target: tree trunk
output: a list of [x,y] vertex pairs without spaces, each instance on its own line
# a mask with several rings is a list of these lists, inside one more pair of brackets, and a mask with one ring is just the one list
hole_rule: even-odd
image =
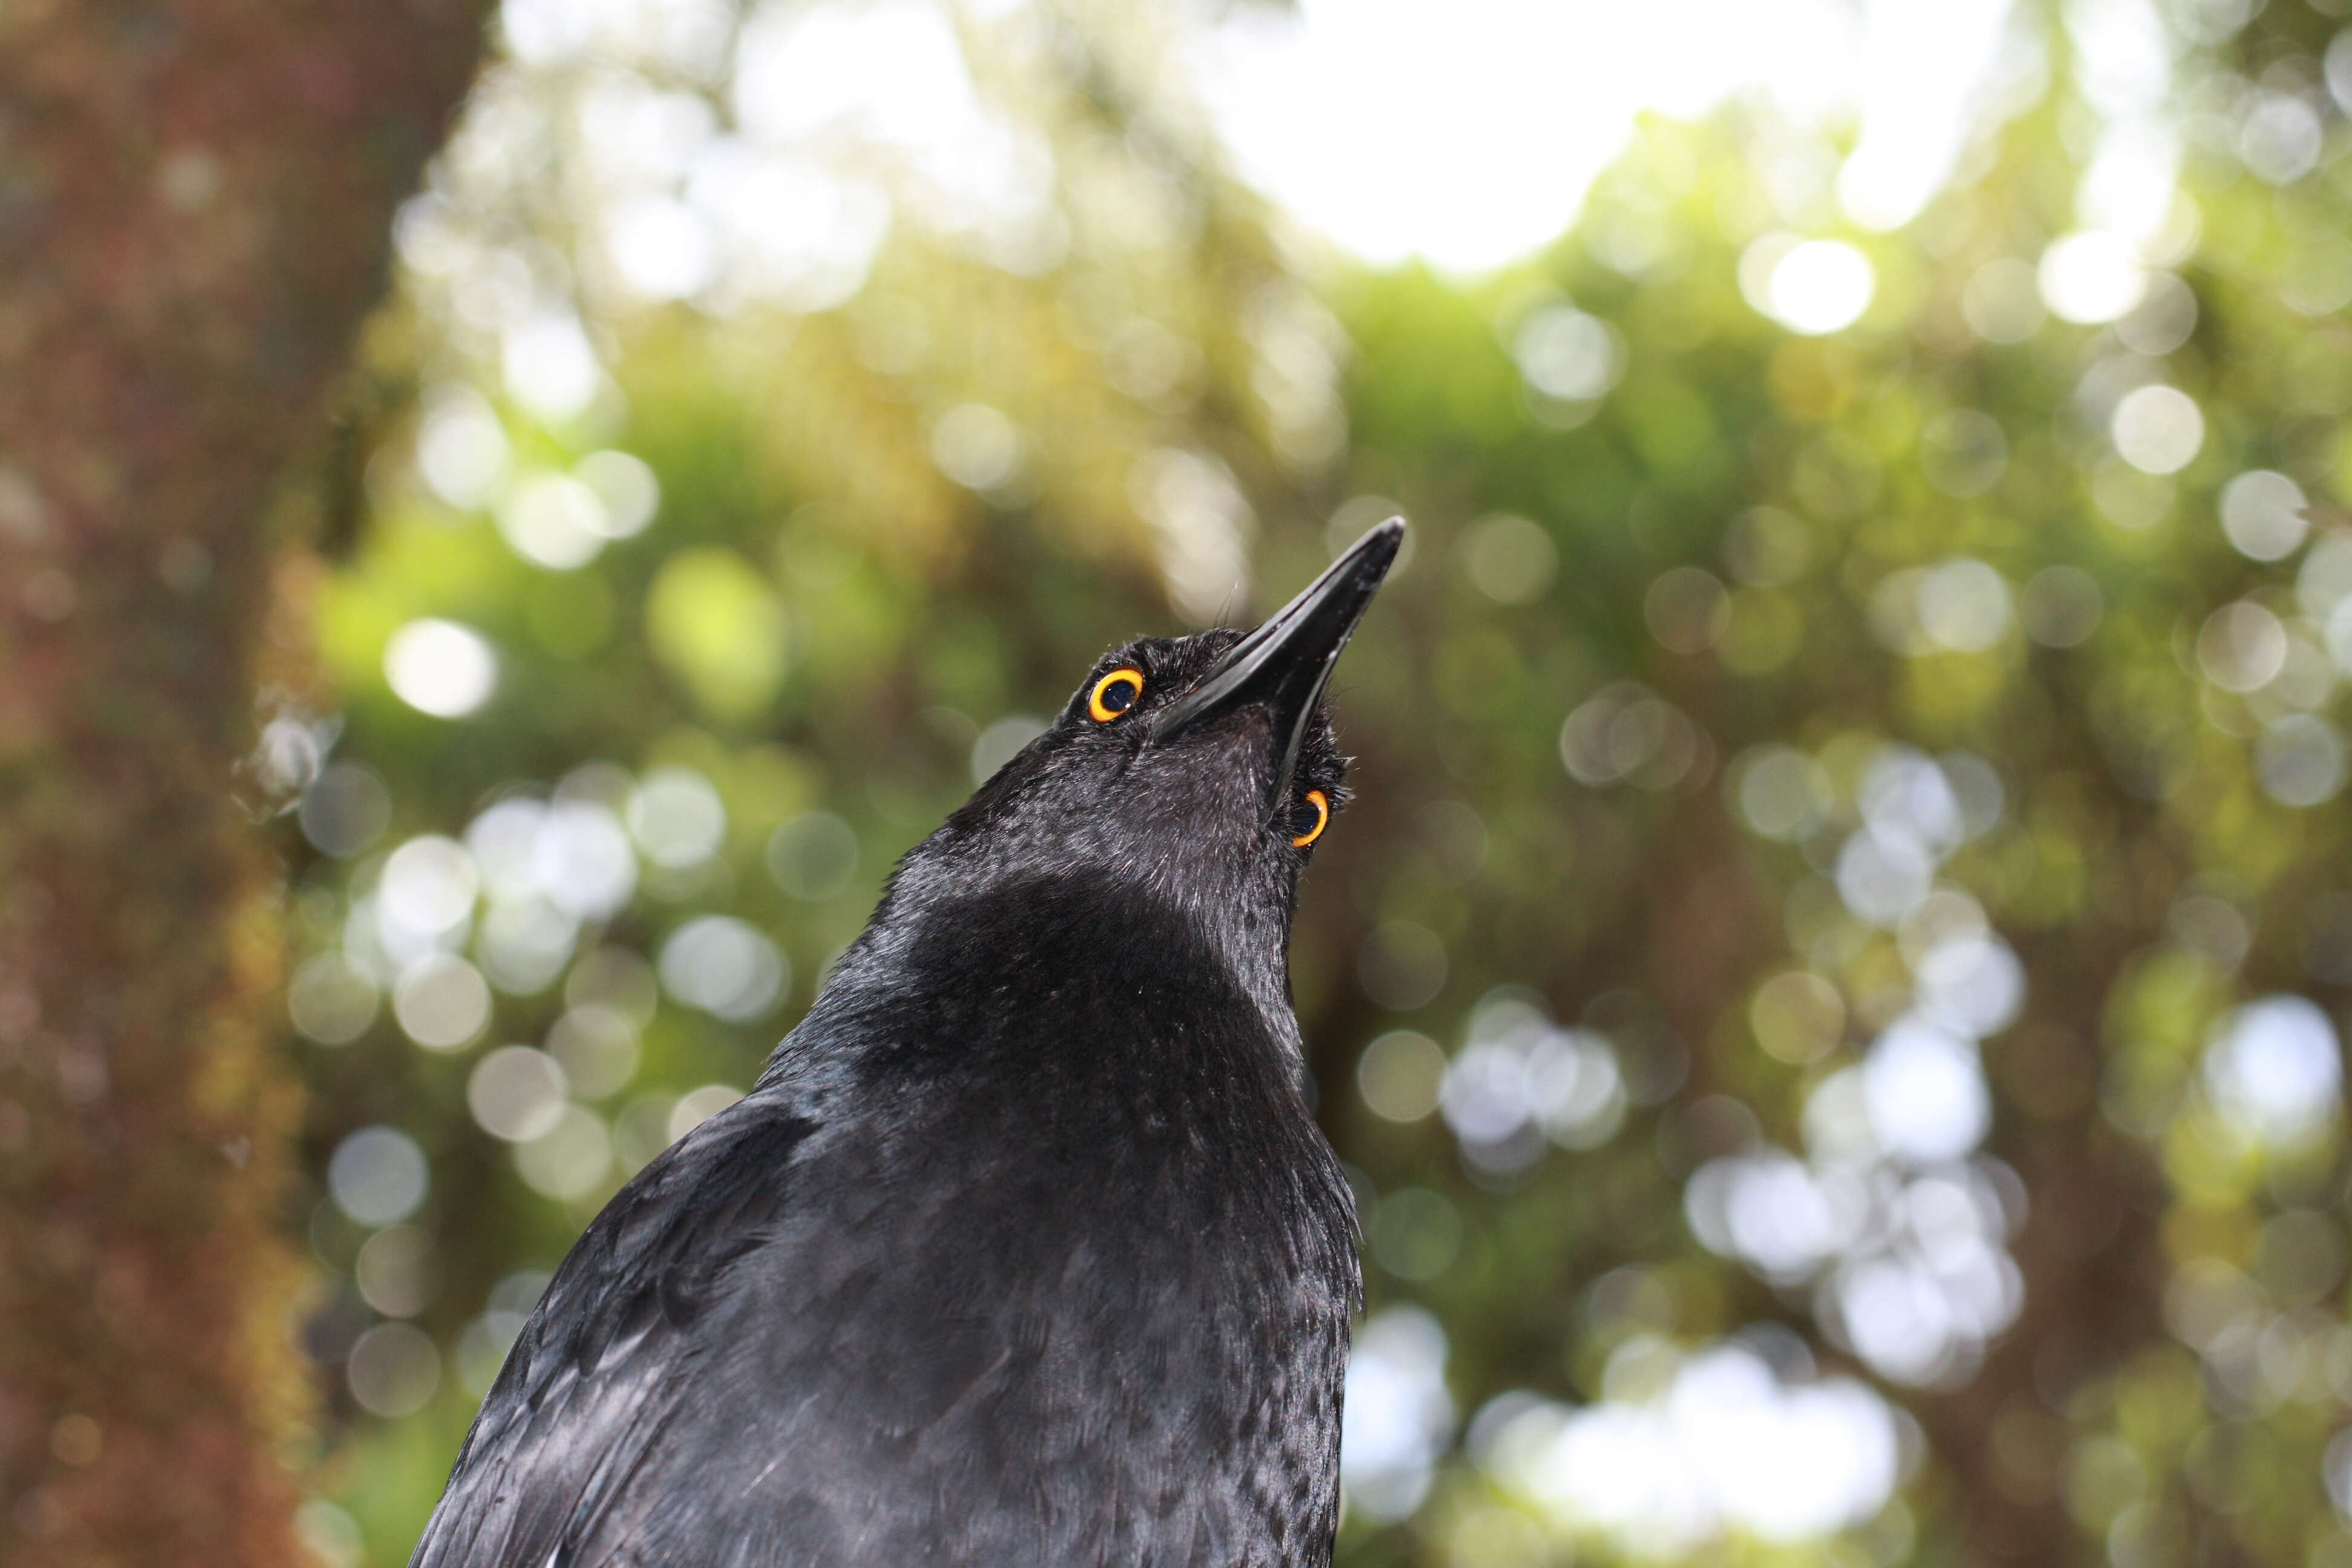
[[12,1563],[269,1566],[303,1561],[289,1524],[305,1396],[289,1319],[299,1267],[284,1225],[298,1090],[279,1044],[280,883],[267,844],[232,798],[232,771],[253,746],[261,683],[301,669],[299,618],[272,608],[273,542],[261,522],[274,483],[322,428],[321,405],[385,279],[390,216],[437,144],[476,66],[481,23],[474,0],[5,0],[0,8],[0,1528]]

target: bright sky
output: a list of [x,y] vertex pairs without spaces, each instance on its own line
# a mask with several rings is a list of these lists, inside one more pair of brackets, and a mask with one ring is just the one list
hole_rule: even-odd
[[1197,82],[1246,176],[1312,227],[1363,258],[1385,264],[1417,255],[1452,272],[1483,272],[1555,239],[1573,216],[1591,179],[1619,154],[1642,111],[1696,117],[1729,97],[1761,93],[1803,121],[1860,122],[1861,141],[1841,173],[1838,197],[1849,216],[1872,227],[1893,227],[1915,213],[1948,171],[1969,129],[1968,107],[1997,55],[2006,0],[1302,0],[1296,16],[1246,13],[1216,31],[1196,53]]

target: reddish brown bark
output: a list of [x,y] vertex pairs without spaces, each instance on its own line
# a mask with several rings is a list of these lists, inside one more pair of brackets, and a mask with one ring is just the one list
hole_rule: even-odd
[[12,1563],[264,1565],[301,1561],[289,1525],[303,1392],[287,1320],[296,1266],[281,1226],[296,1092],[279,1045],[278,886],[267,846],[231,800],[232,768],[254,742],[257,683],[299,642],[269,610],[272,544],[260,522],[274,484],[320,428],[322,401],[385,277],[388,226],[471,78],[481,26],[473,0],[161,0],[150,5],[11,0],[0,7],[0,1531]]

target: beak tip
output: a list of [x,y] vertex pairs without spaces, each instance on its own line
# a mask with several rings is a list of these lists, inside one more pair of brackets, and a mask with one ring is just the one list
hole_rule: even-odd
[[1368,563],[1375,562],[1383,569],[1392,563],[1401,549],[1407,529],[1405,519],[1402,515],[1391,517],[1372,528],[1349,549],[1351,552],[1360,553]]
[[1372,527],[1339,554],[1316,587],[1344,585],[1368,599],[1382,583],[1401,554],[1407,530],[1404,518],[1398,515]]
[[1400,556],[1406,533],[1406,522],[1401,515],[1388,519],[1367,531],[1342,556],[1317,584],[1299,596],[1302,602],[1328,584],[1330,598],[1343,603],[1336,639],[1327,652],[1326,664],[1335,661]]
[[1171,705],[1159,723],[1160,734],[1175,734],[1202,718],[1244,700],[1270,703],[1277,737],[1276,788],[1286,784],[1303,733],[1342,650],[1400,552],[1405,531],[1404,520],[1396,516],[1368,531],[1288,604],[1226,649],[1199,683]]

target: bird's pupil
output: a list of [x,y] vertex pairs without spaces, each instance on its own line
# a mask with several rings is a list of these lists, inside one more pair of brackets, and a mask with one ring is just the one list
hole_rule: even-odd
[[1294,808],[1294,837],[1307,837],[1316,833],[1320,825],[1321,812],[1313,801],[1306,800],[1298,803]]
[[1135,699],[1137,689],[1131,681],[1115,680],[1107,685],[1099,699],[1101,706],[1113,712],[1123,712],[1131,706]]

